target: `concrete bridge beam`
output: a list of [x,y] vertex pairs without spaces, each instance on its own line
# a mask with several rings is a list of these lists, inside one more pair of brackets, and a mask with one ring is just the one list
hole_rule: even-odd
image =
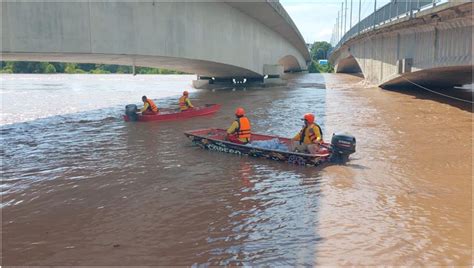
[[206,2],[189,1],[181,2],[148,0],[134,1],[90,1],[73,2],[61,1],[2,1],[2,46],[1,51],[3,60],[49,61],[132,65],[139,66],[168,68],[209,77],[261,79],[264,75],[264,65],[281,64],[286,72],[305,69],[310,57],[303,38],[289,16],[279,3],[263,1],[249,2],[218,1]]

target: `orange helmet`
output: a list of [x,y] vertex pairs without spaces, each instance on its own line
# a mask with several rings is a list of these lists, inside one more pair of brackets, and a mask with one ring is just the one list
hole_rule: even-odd
[[246,111],[242,108],[240,107],[236,109],[235,114],[237,116],[244,116],[245,112]]
[[303,118],[304,121],[305,119],[308,123],[312,124],[310,123],[314,123],[315,119],[315,118],[314,114],[308,113],[306,113]]
[[188,91],[184,91],[183,94],[184,96],[188,96],[189,94],[189,92]]

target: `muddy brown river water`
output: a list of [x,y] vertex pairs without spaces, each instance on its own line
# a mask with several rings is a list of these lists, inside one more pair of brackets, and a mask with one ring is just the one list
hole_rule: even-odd
[[[272,88],[200,90],[190,93],[194,104],[220,103],[224,106],[216,115],[178,122],[154,123],[126,123],[121,120],[124,104],[138,102],[142,94],[161,99],[157,103],[162,107],[176,101],[179,92],[190,87],[191,76],[138,76],[90,75],[74,76],[2,75],[2,124],[1,129],[2,185],[2,264],[10,265],[272,265],[472,265],[472,163],[473,127],[472,106],[417,90],[388,91],[364,85],[360,77],[336,74],[306,74],[288,76],[289,86]],[[357,136],[357,151],[347,164],[316,168],[293,166],[283,163],[203,150],[191,145],[182,133],[186,130],[210,127],[227,127],[233,119],[233,110],[242,105],[253,122],[253,132],[292,136],[300,129],[302,113],[314,112],[327,138],[335,131],[345,131]],[[22,112],[8,111],[7,107],[20,107],[23,100],[35,107]],[[66,107],[58,105],[64,99]]]

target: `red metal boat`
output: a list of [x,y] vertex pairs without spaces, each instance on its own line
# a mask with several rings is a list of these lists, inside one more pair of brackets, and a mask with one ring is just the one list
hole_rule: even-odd
[[344,162],[348,160],[349,155],[355,152],[356,141],[353,136],[346,134],[333,134],[331,143],[323,143],[320,150],[317,154],[312,154],[293,152],[276,149],[270,149],[258,147],[251,144],[257,141],[266,141],[275,140],[279,143],[287,146],[293,141],[289,138],[284,138],[275,136],[256,134],[252,134],[252,143],[246,145],[234,143],[225,140],[226,134],[226,130],[222,129],[202,129],[185,132],[185,135],[196,145],[204,149],[242,155],[247,155],[255,157],[260,157],[280,161],[285,161],[292,164],[302,165],[317,166],[326,162]]
[[204,106],[196,107],[189,109],[185,111],[181,111],[178,109],[160,109],[158,114],[148,115],[136,114],[137,106],[133,104],[126,106],[126,111],[124,117],[123,115],[125,121],[140,121],[144,122],[155,121],[167,121],[180,120],[187,119],[192,117],[208,115],[215,113],[220,109],[221,105],[219,104],[207,104]]

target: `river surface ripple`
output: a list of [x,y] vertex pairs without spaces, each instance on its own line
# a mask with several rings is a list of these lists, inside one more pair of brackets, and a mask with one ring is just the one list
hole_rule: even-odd
[[[69,75],[2,75],[2,122],[1,130],[2,185],[2,264],[7,265],[364,265],[467,265],[471,263],[472,233],[472,108],[433,97],[431,93],[388,91],[366,86],[357,77],[337,74],[289,75],[289,85],[284,87],[245,89],[192,90],[191,97],[195,104],[219,103],[224,106],[216,115],[177,122],[155,123],[124,123],[121,116],[125,104],[138,103],[142,94],[158,100],[159,108],[175,104],[181,90],[191,90],[191,76]],[[253,124],[253,132],[293,136],[301,126],[300,116],[307,112],[315,113],[327,140],[335,131],[346,131],[358,137],[357,152],[346,165],[311,168],[292,166],[283,163],[202,150],[191,145],[182,133],[186,130],[211,127],[226,127],[233,121],[233,111],[238,106],[244,106]]]

